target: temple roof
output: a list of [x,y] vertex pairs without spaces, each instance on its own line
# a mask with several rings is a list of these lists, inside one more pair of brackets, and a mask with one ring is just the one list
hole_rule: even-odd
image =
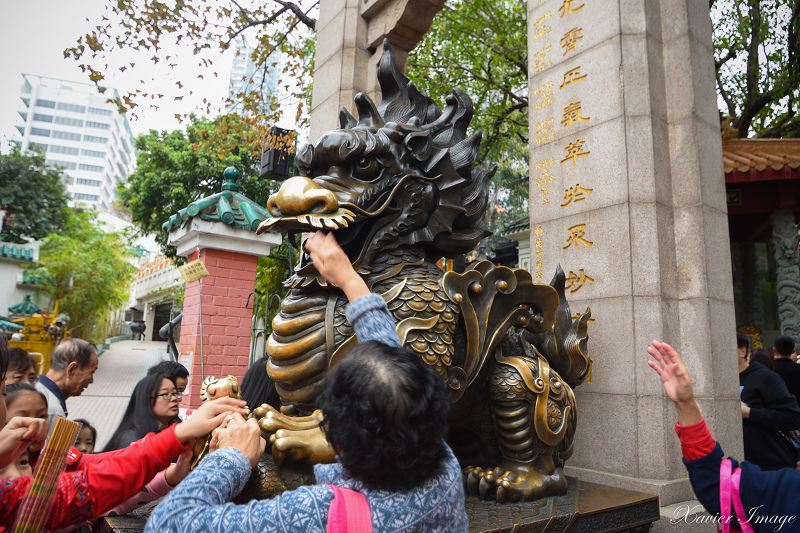
[[28,315],[39,314],[43,311],[31,301],[31,295],[27,294],[22,302],[18,304],[8,307],[9,312],[13,314],[24,315]]
[[779,171],[788,166],[792,170],[800,168],[800,139],[723,139],[723,160],[725,173],[729,174],[735,171],[746,173],[752,170],[761,171],[769,169]]
[[523,218],[512,222],[508,224],[504,223],[505,228],[500,231],[500,235],[503,236],[516,233],[522,231],[526,229],[530,229],[530,217],[525,217]]
[[26,248],[21,245],[16,245],[7,243],[3,243],[0,246],[0,258],[12,259],[24,261],[34,261],[34,249]]
[[267,211],[259,205],[238,192],[238,186],[236,182],[240,176],[239,171],[232,166],[225,170],[223,175],[226,181],[222,188],[222,192],[198,200],[174,214],[162,225],[162,229],[168,232],[176,228],[185,226],[191,218],[198,217],[203,220],[221,222],[236,229],[247,229],[254,232],[263,220],[271,217]]

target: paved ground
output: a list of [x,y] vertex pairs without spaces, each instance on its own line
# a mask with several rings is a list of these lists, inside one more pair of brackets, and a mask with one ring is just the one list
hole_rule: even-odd
[[145,375],[148,368],[166,358],[166,342],[123,341],[114,344],[100,356],[98,369],[94,376],[94,382],[80,396],[67,399],[67,406],[70,419],[84,418],[97,428],[98,434],[95,450],[102,449],[117,426],[127,404],[134,386]]

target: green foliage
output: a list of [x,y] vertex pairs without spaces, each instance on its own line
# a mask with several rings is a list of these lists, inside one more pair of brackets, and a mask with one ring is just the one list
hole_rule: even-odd
[[157,132],[153,130],[137,137],[135,143],[138,151],[136,171],[130,176],[126,185],[120,185],[118,192],[123,206],[130,211],[133,223],[144,233],[154,234],[165,255],[175,258],[175,249],[166,245],[167,233],[160,227],[170,216],[198,199],[220,192],[224,182],[223,171],[230,166],[236,167],[241,174],[238,184],[240,193],[261,205],[265,205],[269,195],[277,190],[278,185],[271,180],[259,178],[260,168],[260,143],[251,129],[243,127],[238,134],[229,132],[221,136],[229,143],[226,155],[212,153],[199,147],[202,140],[219,134],[220,128],[228,128],[237,120],[235,115],[227,115],[212,121],[192,116],[187,131]]
[[51,234],[43,240],[40,250],[39,262],[35,266],[34,275],[41,276],[43,292],[51,298],[60,302],[59,310],[70,315],[70,335],[90,339],[93,333],[93,327],[105,314],[121,307],[127,302],[135,267],[127,261],[129,255],[127,251],[129,244],[121,234],[104,232],[94,214],[78,210],[68,210],[65,224],[61,231]]
[[[108,0],[105,13],[95,29],[79,38],[76,46],[64,50],[64,56],[81,62],[80,67],[100,89],[108,71],[109,57],[120,51],[137,51],[141,61],[167,64],[171,68],[186,63],[186,58],[177,56],[173,44],[183,45],[189,56],[203,71],[198,77],[220,75],[214,69],[215,53],[232,53],[233,40],[245,33],[249,42],[256,45],[251,58],[258,67],[262,79],[275,69],[280,69],[280,84],[292,100],[298,101],[298,117],[302,120],[300,113],[307,93],[308,74],[313,66],[313,53],[309,59],[309,41],[313,41],[316,21],[310,14],[316,11],[318,2],[293,2],[282,0],[259,2],[208,2],[204,0],[183,0],[168,3],[146,0]],[[246,115],[252,117],[255,123],[272,123],[278,119],[280,103],[273,96],[263,94],[259,83],[248,83],[246,90],[231,97],[230,104],[243,104]],[[165,96],[152,88],[150,80],[140,80],[142,88],[129,91],[115,100],[121,111],[130,111],[146,101],[155,108]],[[122,72],[136,67],[136,61],[117,67]],[[174,83],[180,89],[190,85],[191,80],[180,80]],[[208,115],[212,112],[212,103],[204,99]],[[279,52],[283,60],[277,62],[272,52]],[[299,80],[294,87],[288,83],[290,77]]]
[[512,158],[527,163],[528,123],[528,82],[526,12],[526,3],[512,0],[452,0],[437,14],[423,40],[409,55],[407,63],[407,76],[441,106],[454,87],[462,89],[472,98],[475,110],[472,128],[484,131],[480,151],[480,161],[501,161]]
[[732,123],[739,130],[739,137],[747,137],[754,132],[759,137],[797,137],[800,133],[800,118],[796,114],[796,107],[800,92],[800,3],[792,0],[711,0],[714,34],[713,38],[719,95],[726,105],[720,112],[736,118]]
[[287,290],[282,283],[291,276],[295,258],[295,252],[288,243],[288,237],[284,235],[282,245],[271,250],[270,255],[259,259],[257,273],[255,289],[258,296],[257,302],[254,306],[254,313],[266,317],[266,333],[270,334],[272,330],[272,320],[279,310],[278,300],[273,297],[277,295],[281,300],[286,294]]
[[24,243],[28,239],[40,240],[61,227],[65,220],[68,199],[64,182],[66,177],[59,171],[45,165],[45,156],[40,152],[22,153],[16,146],[8,155],[0,155],[0,207],[7,212],[0,239],[7,242]]

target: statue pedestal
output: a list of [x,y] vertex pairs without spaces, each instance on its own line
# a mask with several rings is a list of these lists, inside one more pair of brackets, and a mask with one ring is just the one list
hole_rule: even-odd
[[[658,496],[568,478],[569,488],[566,495],[529,502],[500,504],[484,501],[472,496],[466,498],[466,508],[470,523],[470,531],[474,533],[493,532],[537,533],[548,531],[569,532],[628,531],[635,532],[648,530],[651,524],[660,518]],[[152,504],[134,512],[139,516],[104,517],[98,520],[96,531],[103,533],[123,533],[143,531],[149,511],[156,506]]]
[[499,504],[468,495],[466,502],[466,508],[470,523],[470,531],[474,533],[494,532],[536,533],[547,531],[572,532],[621,531],[645,531],[660,517],[658,496],[582,481],[575,478],[568,478],[569,488],[566,495],[529,502]]

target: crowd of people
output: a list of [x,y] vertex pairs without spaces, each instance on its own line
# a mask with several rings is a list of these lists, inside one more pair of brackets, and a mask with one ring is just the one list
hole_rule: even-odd
[[[324,417],[322,426],[335,463],[314,466],[316,482],[273,498],[238,506],[230,502],[243,488],[267,446],[255,419],[246,419],[247,409],[266,403],[278,408],[281,400],[266,372],[266,358],[251,366],[242,382],[243,401],[227,397],[207,402],[183,420],[179,415],[179,404],[190,377],[184,366],[171,360],[154,365],[136,385],[119,425],[101,452],[96,453],[97,432],[88,420],[76,420],[82,425],[64,471],[58,479],[45,529],[66,532],[84,531],[99,516],[125,513],[163,496],[148,520],[146,532],[226,531],[464,531],[468,529],[461,469],[445,440],[450,405],[443,381],[399,342],[392,317],[382,297],[372,294],[331,235],[315,234],[305,245],[317,270],[330,283],[341,288],[350,302],[346,312],[360,342],[328,375],[318,401]],[[771,350],[751,351],[747,337],[737,336],[745,462],[725,458],[719,444],[713,439],[693,395],[689,373],[672,346],[653,340],[649,365],[660,375],[667,396],[675,403],[678,416],[676,428],[689,477],[698,499],[721,524],[758,532],[759,524],[747,510],[757,509],[756,515],[781,519],[782,531],[800,531],[800,524],[794,517],[794,489],[799,488],[798,452],[789,436],[800,427],[800,371],[793,339],[780,335]],[[68,418],[66,398],[80,395],[93,380],[99,357],[93,345],[80,339],[65,339],[53,350],[49,372],[37,377],[34,360],[22,350],[8,347],[0,336],[0,418],[6,422],[0,434],[0,531],[11,530],[32,483],[33,469],[40,458],[48,429],[60,418]],[[207,437],[215,429],[211,453],[190,473],[194,440]]]
[[[274,499],[237,506],[229,503],[241,490],[267,446],[255,419],[245,419],[245,405],[280,404],[275,389],[266,376],[265,359],[252,366],[242,382],[244,401],[226,397],[207,402],[181,422],[177,408],[189,378],[184,366],[170,361],[157,365],[137,384],[118,427],[101,453],[94,453],[96,430],[85,420],[56,487],[45,529],[75,532],[103,514],[120,514],[165,495],[148,521],[147,531],[357,531],[443,531],[466,531],[468,527],[460,466],[445,441],[450,402],[443,382],[434,371],[421,363],[416,355],[402,347],[384,299],[370,292],[332,236],[318,233],[305,244],[320,274],[344,291],[351,303],[346,312],[361,342],[346,359],[332,370],[318,401],[324,415],[324,431],[337,462],[315,466],[316,484],[285,492]],[[7,421],[0,434],[0,532],[11,528],[32,482],[32,468],[36,465],[49,426],[60,417],[68,418],[66,398],[79,395],[91,382],[99,360],[92,344],[78,339],[65,339],[53,351],[50,370],[36,380],[33,362],[18,354],[13,357],[0,341],[0,381],[5,401],[0,400],[0,417]],[[193,441],[214,431],[213,452],[189,474]]]

